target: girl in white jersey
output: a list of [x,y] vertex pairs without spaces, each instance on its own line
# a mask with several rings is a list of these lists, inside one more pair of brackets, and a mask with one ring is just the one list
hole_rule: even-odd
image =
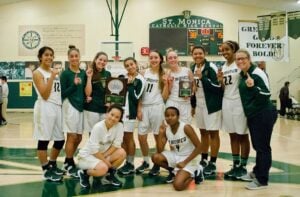
[[138,73],[137,68],[137,62],[133,57],[129,57],[124,60],[124,66],[127,71],[125,78],[127,78],[127,87],[126,100],[124,110],[124,115],[123,119],[124,125],[124,135],[122,147],[125,149],[127,156],[125,164],[118,170],[118,173],[125,175],[135,172],[134,165],[135,149],[136,151],[133,135],[134,130],[137,123],[137,114],[138,104],[143,92],[144,88],[144,80],[142,75]]
[[120,186],[123,184],[115,176],[116,168],[120,166],[123,162],[126,156],[126,154],[123,148],[121,148],[121,144],[123,139],[123,124],[121,123],[123,114],[123,110],[121,106],[115,105],[111,105],[108,109],[105,119],[95,124],[91,131],[91,134],[89,139],[84,146],[79,152],[78,157],[78,165],[82,170],[77,171],[80,178],[80,185],[85,188],[90,187],[89,176],[97,177],[107,175],[101,179],[102,184],[110,184],[116,186]]
[[[64,135],[62,131],[62,124],[61,120],[62,116],[62,111],[61,90],[60,81],[58,76],[59,70],[55,69],[51,69],[54,57],[54,52],[52,48],[45,46],[40,49],[38,53],[38,57],[40,62],[40,65],[38,69],[34,71],[33,76],[33,83],[38,96],[34,106],[34,138],[38,141],[37,150],[37,154],[43,169],[44,173],[44,179],[52,181],[61,181],[62,179],[63,171],[58,168],[57,169],[56,160],[64,144]],[[54,140],[53,147],[50,154],[50,159],[48,162],[47,153],[48,145],[50,140]]]
[[229,178],[240,179],[242,176],[247,174],[246,166],[250,150],[250,144],[249,140],[247,124],[247,120],[243,110],[243,108],[238,87],[240,76],[241,71],[237,66],[235,62],[235,53],[239,50],[239,46],[237,42],[231,41],[227,41],[222,44],[221,48],[222,54],[226,61],[221,70],[218,71],[218,79],[222,86],[224,90],[223,102],[222,107],[222,126],[223,130],[229,133],[230,137],[231,146],[233,161],[233,167],[228,171],[224,173],[225,178]]
[[[164,71],[162,67],[163,60],[163,56],[157,51],[151,51],[149,55],[150,68],[146,69],[142,74],[145,80],[145,86],[142,98],[139,103],[138,114],[139,123],[138,136],[139,141],[142,153],[144,160],[141,166],[136,169],[136,173],[142,173],[149,168],[149,146],[147,140],[148,133],[152,131],[153,132],[156,144],[157,144],[157,141],[159,130],[160,125],[164,118],[164,113],[165,107],[164,102],[168,95],[168,91],[166,83],[168,81],[164,79]],[[159,167],[155,165],[148,174],[154,176],[159,174]]]
[[172,49],[168,49],[166,56],[167,63],[169,66],[170,70],[168,73],[168,89],[169,95],[166,103],[166,107],[173,106],[180,110],[181,117],[180,115],[181,121],[182,121],[189,124],[190,123],[192,118],[191,114],[190,97],[179,97],[179,82],[183,80],[193,82],[193,75],[189,68],[183,67],[179,67],[178,62],[178,56],[176,52]]
[[[165,111],[165,118],[167,125],[163,123],[160,128],[160,132],[158,138],[158,152],[152,156],[152,161],[156,164],[168,170],[169,171],[169,175],[166,180],[167,184],[173,182],[173,186],[175,190],[180,191],[186,189],[194,177],[196,183],[198,184],[203,181],[203,171],[202,167],[199,163],[200,160],[199,155],[201,152],[201,144],[194,130],[190,125],[178,120],[180,117],[179,110],[175,107],[168,107]],[[171,148],[171,151],[164,150],[165,145],[168,141]]]

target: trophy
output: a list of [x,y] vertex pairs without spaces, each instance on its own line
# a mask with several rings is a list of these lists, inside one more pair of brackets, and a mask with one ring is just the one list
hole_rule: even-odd
[[192,95],[192,83],[191,81],[187,79],[182,79],[184,80],[179,80],[179,97],[188,97]]
[[126,94],[127,90],[126,91],[127,85],[127,80],[124,78],[112,78],[114,77],[107,79],[106,81],[107,87],[106,85],[105,103],[117,104],[123,106],[125,105],[126,98]]

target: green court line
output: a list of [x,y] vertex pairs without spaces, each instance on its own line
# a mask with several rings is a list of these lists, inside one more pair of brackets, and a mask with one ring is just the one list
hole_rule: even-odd
[[[100,184],[98,179],[90,179],[92,186],[90,190],[81,190],[78,180],[75,179],[65,178],[62,183],[53,183],[45,181],[27,183],[3,186],[0,186],[0,197],[5,196],[20,196],[24,197],[43,196],[69,196],[108,192],[120,189],[110,186],[103,186]],[[282,172],[278,172],[270,173],[270,183],[300,184],[300,166],[291,164],[285,162],[272,160],[272,167],[282,170]],[[36,157],[36,149],[12,148],[8,148],[0,147],[0,160],[3,160],[39,166],[39,163]],[[122,189],[130,189],[164,184],[165,177],[161,176],[151,177],[146,174],[141,175],[132,175],[119,178],[124,183]],[[208,177],[207,180],[223,180],[223,172],[218,172],[216,176]],[[217,157],[231,161],[232,158],[231,153],[222,153]],[[0,165],[0,168],[11,169],[23,169],[7,165]],[[255,158],[250,157],[248,162],[255,162]],[[139,149],[136,154],[137,157],[142,156]],[[26,176],[30,179],[30,175],[23,175]],[[154,152],[153,148],[150,152]]]

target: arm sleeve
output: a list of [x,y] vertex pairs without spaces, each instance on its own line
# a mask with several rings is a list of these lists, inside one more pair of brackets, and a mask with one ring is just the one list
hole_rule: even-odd
[[139,100],[139,99],[142,95],[144,87],[144,83],[139,79],[138,80],[137,78],[135,83],[138,83],[135,85],[133,84],[129,84],[128,89],[128,95],[130,98],[131,99],[135,101]]
[[123,126],[123,124],[121,123],[120,122],[117,128],[116,127],[117,131],[116,136],[115,140],[114,140],[112,145],[117,148],[121,148],[121,145],[123,141],[123,136],[124,134],[123,129],[124,131]]
[[203,85],[205,88],[206,89],[212,92],[216,93],[220,93],[222,90],[221,84],[218,82],[217,77],[216,71],[211,67],[209,67],[209,71],[208,69],[209,75],[207,76],[203,75],[201,80]]
[[64,71],[61,75],[60,80],[62,92],[61,91],[62,96],[62,100],[63,100],[69,96],[69,95],[75,91],[76,91],[76,86],[73,82],[72,85],[68,87],[68,81],[67,76]]
[[254,82],[254,86],[250,88],[253,89],[255,93],[255,99],[257,103],[265,102],[268,101],[271,95],[270,91],[264,82],[262,78],[257,75],[252,75]]

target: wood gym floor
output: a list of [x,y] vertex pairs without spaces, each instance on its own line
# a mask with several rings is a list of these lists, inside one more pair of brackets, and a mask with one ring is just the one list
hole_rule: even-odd
[[[32,138],[32,113],[8,113],[8,125],[0,127],[0,197],[5,196],[20,196],[24,197],[47,196],[56,197],[85,195],[86,196],[120,196],[124,197],[145,196],[207,196],[212,196],[216,197],[223,196],[245,196],[284,197],[299,196],[300,190],[300,122],[296,120],[290,120],[282,118],[277,119],[272,138],[273,162],[271,170],[269,187],[263,190],[251,191],[244,189],[245,182],[230,180],[224,180],[223,173],[231,167],[231,159],[229,137],[226,133],[220,131],[221,143],[219,157],[217,161],[217,175],[209,178],[199,185],[191,184],[188,190],[181,192],[174,191],[171,185],[164,184],[164,177],[166,173],[164,170],[159,177],[150,177],[146,174],[142,175],[133,175],[120,178],[124,184],[122,188],[116,188],[105,186],[101,186],[95,179],[90,190],[81,190],[78,180],[65,177],[62,183],[53,183],[42,180],[42,171],[36,156],[36,143]],[[254,164],[254,151],[251,150],[248,168],[249,171]],[[137,151],[136,166],[140,164],[142,160],[140,151]],[[61,166],[65,156],[62,152],[59,158],[59,166]],[[150,145],[154,147],[153,138],[149,136]],[[81,146],[87,138],[86,133]],[[139,149],[138,142],[137,149]]]

